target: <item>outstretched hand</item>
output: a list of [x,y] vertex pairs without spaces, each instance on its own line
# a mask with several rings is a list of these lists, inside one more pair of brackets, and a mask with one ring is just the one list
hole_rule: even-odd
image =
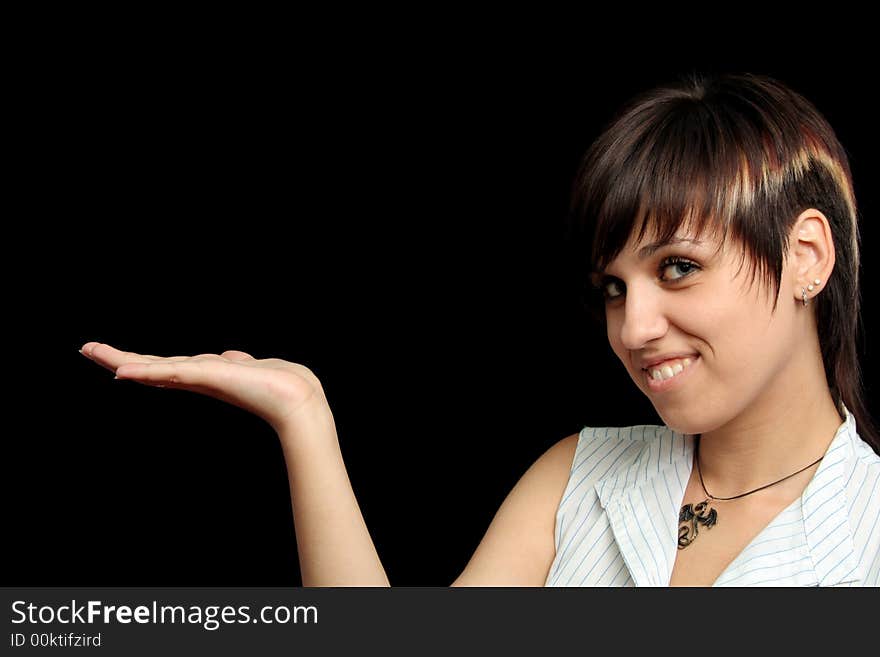
[[127,379],[153,386],[188,390],[216,398],[244,409],[263,418],[278,432],[290,426],[305,409],[319,407],[328,408],[323,389],[317,377],[305,366],[275,358],[257,359],[242,351],[229,350],[219,354],[202,354],[194,356],[161,357],[121,351],[107,344],[88,341],[80,350],[83,355],[115,373],[118,379]]

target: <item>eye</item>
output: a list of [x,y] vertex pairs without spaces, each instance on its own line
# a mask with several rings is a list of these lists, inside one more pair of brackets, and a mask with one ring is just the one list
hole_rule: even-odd
[[614,287],[621,288],[623,287],[623,283],[618,279],[611,277],[604,277],[602,281],[600,288],[601,291],[607,300],[611,300],[623,295],[623,292],[610,292],[609,290]]
[[[611,301],[623,295],[622,290],[624,286],[623,282],[614,277],[608,276],[602,276],[593,282],[593,287],[597,292],[603,296],[605,301]],[[616,288],[622,291],[612,291]]]
[[660,267],[661,271],[672,268],[682,268],[684,272],[681,276],[678,276],[667,280],[678,280],[690,274],[694,269],[698,269],[697,265],[691,261],[677,256],[670,256],[662,261]]
[[[674,282],[682,279],[690,275],[695,271],[700,269],[699,265],[687,259],[677,256],[669,256],[661,261],[658,268],[658,273],[661,274],[660,280],[666,282]],[[604,276],[596,286],[603,295],[606,301],[612,301],[622,296],[625,289],[624,283],[620,280],[614,277],[608,276]],[[677,271],[679,275],[675,275],[670,278],[664,278],[662,275],[666,270]]]

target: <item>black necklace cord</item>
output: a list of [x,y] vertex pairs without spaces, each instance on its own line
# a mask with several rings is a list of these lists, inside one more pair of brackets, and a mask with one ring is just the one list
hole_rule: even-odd
[[701,485],[708,498],[719,501],[727,501],[740,498],[770,487],[782,482],[804,471],[820,462],[824,457],[824,455],[815,461],[801,469],[776,481],[739,495],[727,498],[715,497],[710,494],[706,488],[704,483],[700,466],[699,455],[699,446],[700,436],[698,436],[695,445],[695,458]]

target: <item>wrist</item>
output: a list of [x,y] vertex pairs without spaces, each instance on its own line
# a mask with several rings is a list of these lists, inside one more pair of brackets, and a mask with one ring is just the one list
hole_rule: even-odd
[[316,395],[290,412],[284,414],[273,426],[281,441],[283,446],[300,444],[305,441],[312,442],[316,441],[325,442],[329,440],[336,440],[336,429],[331,410],[322,396]]

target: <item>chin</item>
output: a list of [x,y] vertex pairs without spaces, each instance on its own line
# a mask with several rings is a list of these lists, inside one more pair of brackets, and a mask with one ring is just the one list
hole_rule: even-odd
[[707,432],[709,429],[706,422],[702,418],[694,417],[686,413],[668,412],[670,411],[662,412],[655,407],[664,424],[676,433],[693,435]]

